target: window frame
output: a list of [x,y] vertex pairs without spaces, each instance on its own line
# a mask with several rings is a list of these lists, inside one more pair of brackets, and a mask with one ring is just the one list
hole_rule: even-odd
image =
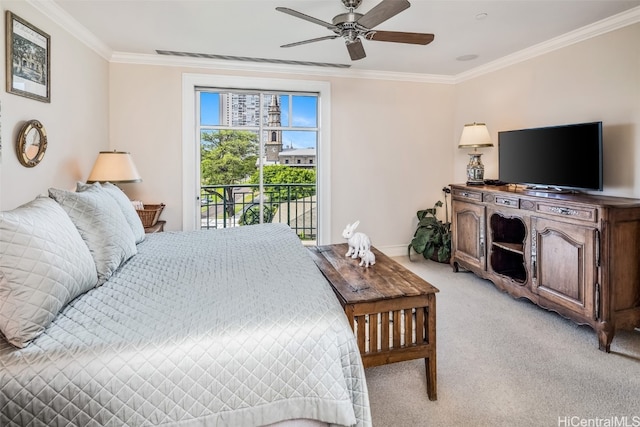
[[198,88],[213,88],[222,90],[239,91],[245,89],[266,92],[298,92],[318,94],[317,139],[316,153],[318,224],[317,245],[329,244],[331,240],[330,169],[330,83],[321,81],[233,76],[225,75],[184,73],[182,77],[182,129],[183,207],[182,230],[197,230],[196,214],[199,207],[199,188],[200,170],[199,135],[196,135],[196,130],[199,126],[200,114],[196,97]]

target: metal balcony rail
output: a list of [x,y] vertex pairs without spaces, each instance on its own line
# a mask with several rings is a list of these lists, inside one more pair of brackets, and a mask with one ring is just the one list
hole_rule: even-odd
[[259,185],[255,184],[233,184],[229,185],[212,185],[202,186],[200,197],[201,229],[211,229],[235,227],[260,223],[260,203],[262,199],[262,222],[276,222],[288,224],[302,240],[315,240],[317,232],[316,191],[316,184],[264,184],[264,195],[260,198]]

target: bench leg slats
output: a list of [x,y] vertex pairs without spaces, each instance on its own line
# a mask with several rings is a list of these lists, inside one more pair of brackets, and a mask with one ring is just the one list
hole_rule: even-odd
[[429,307],[419,307],[414,309],[397,310],[386,312],[354,316],[352,326],[358,342],[359,348],[363,349],[363,354],[392,350],[411,346],[428,344],[430,328],[429,321]]

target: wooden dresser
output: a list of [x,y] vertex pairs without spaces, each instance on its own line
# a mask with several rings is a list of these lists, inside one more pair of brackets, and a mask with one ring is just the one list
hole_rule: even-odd
[[542,307],[556,312],[580,324],[587,324],[597,332],[600,349],[608,352],[616,330],[640,328],[640,200],[599,195],[544,193],[513,186],[472,186],[453,184],[452,188],[452,253],[451,264],[456,272],[461,267],[491,281],[500,289],[515,297],[523,297]]

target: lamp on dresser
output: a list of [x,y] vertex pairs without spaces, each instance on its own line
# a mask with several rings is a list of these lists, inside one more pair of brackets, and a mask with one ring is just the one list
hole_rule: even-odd
[[467,167],[467,185],[484,185],[484,166],[481,161],[481,153],[476,150],[479,148],[485,148],[493,146],[489,132],[485,123],[475,123],[465,124],[463,129],[458,148],[463,148],[468,149],[473,148],[473,151],[469,153],[470,158]]
[[129,152],[113,151],[101,151],[98,156],[86,183],[102,182],[110,182],[115,184],[120,183],[133,183],[142,181],[141,177],[138,171]]

